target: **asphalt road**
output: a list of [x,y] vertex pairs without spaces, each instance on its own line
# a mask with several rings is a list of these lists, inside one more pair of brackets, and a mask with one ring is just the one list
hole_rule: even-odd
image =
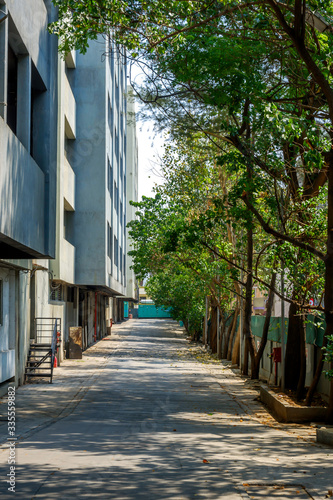
[[[17,436],[15,474],[15,492],[8,491],[9,449],[5,434],[7,425],[2,422],[3,443],[0,449],[1,473],[0,498],[60,500],[85,499],[149,500],[172,499],[262,499],[323,499],[333,485],[332,449],[315,443],[312,429],[305,427],[275,425],[258,402],[253,401],[253,391],[246,392],[243,380],[221,364],[208,363],[200,348],[191,347],[176,323],[162,320],[131,320],[117,327],[112,337],[98,343],[86,352],[82,361],[67,360],[55,373],[55,384],[29,384],[17,390]],[[0,408],[4,409],[7,401],[3,398]]]

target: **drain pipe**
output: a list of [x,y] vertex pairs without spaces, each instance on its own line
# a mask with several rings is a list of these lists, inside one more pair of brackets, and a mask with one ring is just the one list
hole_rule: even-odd
[[94,327],[94,340],[96,343],[97,337],[97,292],[95,292],[95,310]]

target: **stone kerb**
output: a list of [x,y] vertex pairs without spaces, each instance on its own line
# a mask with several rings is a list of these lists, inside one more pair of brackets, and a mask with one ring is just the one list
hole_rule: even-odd
[[279,397],[274,391],[270,390],[268,386],[264,385],[261,385],[260,390],[260,399],[272,412],[280,422],[290,422],[295,423],[306,422],[325,421],[327,409],[322,407],[308,406],[294,406],[283,401]]
[[318,443],[327,444],[325,445],[333,446],[333,428],[328,429],[324,427],[322,427],[316,429],[316,439]]

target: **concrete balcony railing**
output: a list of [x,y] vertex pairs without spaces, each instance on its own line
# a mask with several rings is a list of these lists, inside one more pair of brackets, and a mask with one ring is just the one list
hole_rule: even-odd
[[40,258],[47,254],[45,246],[45,175],[25,148],[0,116],[0,234],[16,243],[32,257]]
[[60,264],[59,275],[59,279],[68,283],[75,283],[75,247],[65,239],[62,238],[60,248],[60,258],[59,260]]
[[67,67],[72,69],[76,68],[76,52],[77,51],[73,50],[69,52],[68,52],[65,57],[65,62]]
[[66,157],[64,157],[63,180],[62,178],[63,194],[65,202],[66,210],[70,210],[75,211],[75,174],[73,170]]
[[65,124],[65,133],[67,138],[72,139],[76,139],[76,104],[74,96],[70,85],[66,75],[64,75],[64,102]]

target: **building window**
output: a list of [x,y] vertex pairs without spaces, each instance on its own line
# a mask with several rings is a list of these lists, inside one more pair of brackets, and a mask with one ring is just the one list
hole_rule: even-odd
[[118,214],[119,206],[119,191],[118,187],[116,183],[116,181],[114,181],[114,207],[116,211],[117,215]]
[[118,265],[118,241],[115,235],[114,238],[114,262],[117,267]]
[[113,169],[110,162],[109,157],[108,160],[108,190],[110,194],[110,196],[112,196],[113,180]]
[[107,254],[109,258],[110,256],[110,226],[108,222],[107,224]]
[[67,287],[67,302],[74,303],[74,287]]
[[112,230],[109,223],[107,225],[107,232],[108,230],[107,239],[107,254],[110,259],[112,258]]
[[17,91],[18,69],[18,60],[12,48],[8,44],[8,71],[7,94],[7,123],[9,127],[10,127],[14,134],[16,134],[17,124]]
[[46,88],[34,64],[32,63],[32,67],[31,98],[31,109],[30,124],[31,128],[30,133],[30,155],[35,159],[36,154],[40,148],[40,144],[43,139],[45,134],[45,130],[41,125],[38,116],[40,119],[40,110],[38,107],[43,97],[43,95],[46,91]]
[[65,208],[64,211],[64,237],[67,241],[73,245],[74,245],[74,211],[70,211]]
[[123,176],[123,157],[121,154],[120,161],[120,177],[122,180]]
[[4,281],[0,280],[0,326],[4,325],[3,324],[3,282]]
[[111,38],[109,35],[109,39],[108,48],[109,52],[108,56],[109,60],[109,65],[112,78],[114,78],[114,49]]
[[119,139],[117,131],[117,130],[116,126],[114,130],[114,134],[115,152],[116,160],[119,161]]
[[110,95],[108,95],[108,122],[110,133],[112,133],[113,125],[113,111],[112,109]]

